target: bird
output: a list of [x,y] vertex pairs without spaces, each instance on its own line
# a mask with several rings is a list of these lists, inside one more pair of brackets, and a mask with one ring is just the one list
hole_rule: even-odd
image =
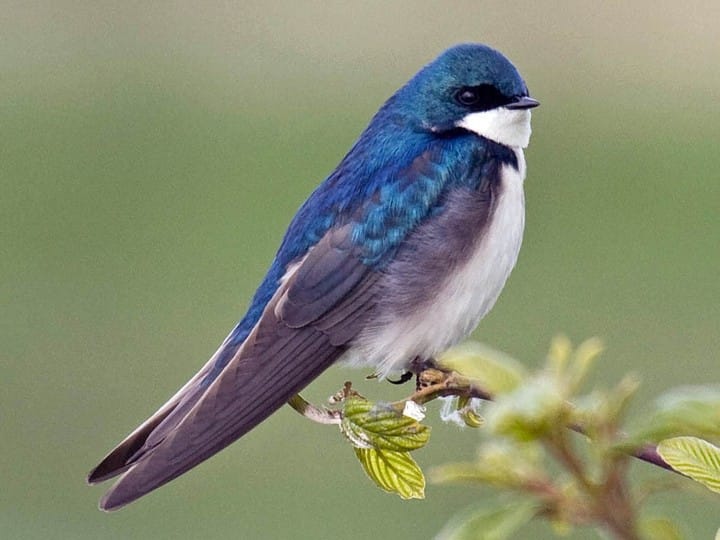
[[172,398],[114,448],[86,477],[90,485],[121,476],[100,500],[100,509],[110,511],[123,507],[195,467],[257,426],[337,361],[372,370],[381,379],[410,369],[414,362],[430,361],[469,335],[495,303],[517,261],[525,222],[524,182],[526,171],[524,152],[531,135],[531,109],[538,105],[515,66],[501,52],[481,43],[461,43],[446,50],[422,68],[381,106],[341,162],[303,203],[291,221],[267,273],[255,293],[247,311],[206,364]]

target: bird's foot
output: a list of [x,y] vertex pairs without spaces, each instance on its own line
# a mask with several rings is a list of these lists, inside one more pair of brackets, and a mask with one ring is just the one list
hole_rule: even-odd
[[445,376],[444,372],[437,369],[435,360],[416,357],[409,363],[407,370],[396,380],[386,379],[392,384],[400,385],[410,381],[415,375],[416,379],[416,391],[427,387],[437,383],[438,379]]
[[415,374],[411,371],[405,371],[397,380],[387,379],[388,382],[395,385],[400,385],[405,383],[412,379]]
[[416,391],[419,391],[425,388],[444,383],[448,379],[449,373],[435,367],[428,367],[417,374],[416,385]]

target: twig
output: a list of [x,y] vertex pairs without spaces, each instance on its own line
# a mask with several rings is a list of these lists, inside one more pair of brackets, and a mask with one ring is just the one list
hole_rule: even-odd
[[[432,367],[418,374],[418,379],[421,386],[425,381],[425,386],[422,386],[405,399],[389,404],[401,414],[407,401],[413,401],[418,404],[424,404],[441,397],[471,397],[490,401],[494,401],[494,396],[467,378],[455,372],[446,372]],[[324,424],[341,424],[343,411],[312,405],[298,394],[289,399],[288,404],[300,414],[317,423]],[[650,464],[682,475],[661,458],[654,445],[649,444],[628,454],[633,457]],[[573,425],[568,427],[579,434],[588,435],[581,425]],[[346,396],[353,392],[347,382],[342,392]]]
[[337,425],[341,423],[342,419],[342,413],[341,411],[313,405],[308,402],[298,394],[296,394],[288,400],[288,404],[299,413],[309,419],[317,423],[328,425],[332,424]]

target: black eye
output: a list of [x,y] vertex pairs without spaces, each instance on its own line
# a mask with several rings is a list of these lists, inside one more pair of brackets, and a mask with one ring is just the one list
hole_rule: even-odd
[[457,90],[454,97],[458,104],[473,110],[487,110],[511,103],[512,99],[505,96],[494,86],[489,84],[482,84],[475,86],[469,86],[463,87]]
[[456,99],[458,103],[464,106],[471,106],[477,104],[480,98],[479,94],[474,88],[470,87],[466,87],[459,90],[456,94]]

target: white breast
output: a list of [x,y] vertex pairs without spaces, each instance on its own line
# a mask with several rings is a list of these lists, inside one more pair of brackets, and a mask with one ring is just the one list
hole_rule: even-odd
[[465,338],[494,305],[517,259],[521,244],[524,225],[524,198],[523,185],[526,169],[522,149],[515,148],[518,169],[506,164],[502,172],[502,186],[493,215],[482,239],[477,242],[474,252],[462,269],[446,279],[440,287],[432,305],[422,311],[390,322],[380,329],[362,335],[344,358],[352,363],[376,366],[377,374],[384,375],[391,371],[401,369],[417,356],[427,359],[435,357],[449,347]]

